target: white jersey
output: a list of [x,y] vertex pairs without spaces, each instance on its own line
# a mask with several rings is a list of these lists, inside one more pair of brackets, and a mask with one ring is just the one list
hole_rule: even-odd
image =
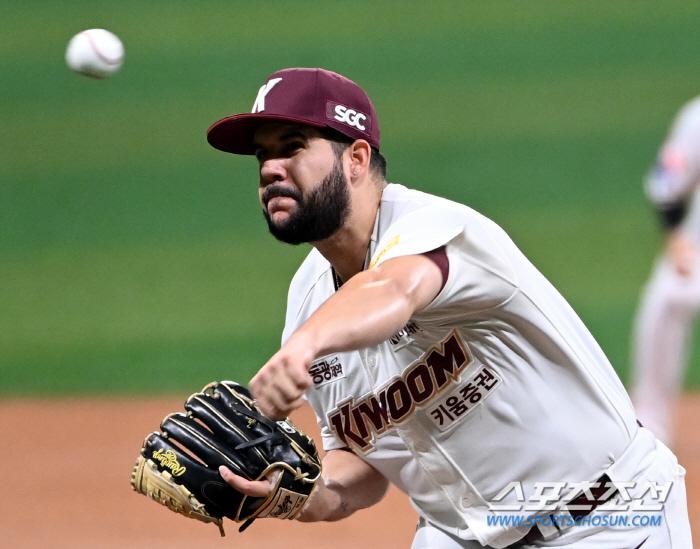
[[[403,330],[379,345],[354,352],[337,353],[317,359],[310,373],[314,384],[305,395],[317,414],[326,450],[349,447],[407,494],[420,516],[457,536],[501,548],[521,538],[527,530],[488,523],[489,503],[512,481],[520,481],[526,498],[536,492],[535,482],[595,482],[603,473],[627,481],[634,478],[639,462],[654,442],[641,436],[628,395],[603,352],[568,303],[519,250],[498,225],[468,207],[392,183],[384,191],[364,267],[369,268],[395,257],[425,253],[445,246],[450,271],[443,289],[429,306],[413,316]],[[283,342],[335,291],[331,266],[315,249],[302,264],[291,283]],[[500,500],[500,504],[518,504],[514,491]]]
[[668,134],[659,152],[656,165],[647,176],[645,191],[650,199],[658,208],[687,200],[689,208],[681,224],[681,231],[700,242],[700,97],[697,97],[684,105],[675,117]]

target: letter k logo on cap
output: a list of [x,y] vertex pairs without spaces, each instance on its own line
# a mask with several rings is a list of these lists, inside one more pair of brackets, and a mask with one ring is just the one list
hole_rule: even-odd
[[282,80],[282,78],[275,78],[270,80],[264,85],[260,88],[251,113],[257,113],[261,112],[265,110],[265,101],[266,95],[270,92],[272,88]]

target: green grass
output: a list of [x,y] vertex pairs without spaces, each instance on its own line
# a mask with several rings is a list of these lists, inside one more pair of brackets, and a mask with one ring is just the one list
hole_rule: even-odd
[[247,378],[278,348],[287,290],[283,279],[291,277],[305,250],[300,248],[291,251],[281,245],[255,239],[240,241],[230,239],[207,243],[83,250],[79,251],[55,249],[16,255],[0,267],[2,319],[0,326],[0,346],[3,352],[2,388],[5,393],[95,392],[171,390],[193,387],[212,379]]
[[[251,109],[257,90],[269,73],[288,66],[321,66],[344,74],[366,87],[379,113],[391,180],[467,203],[498,221],[571,302],[626,380],[630,329],[639,291],[660,241],[654,218],[641,190],[641,181],[677,108],[700,91],[700,5],[684,2],[574,0],[501,1],[296,1],[109,2],[103,1],[25,2],[0,0],[0,365],[0,394],[187,391],[217,377],[246,381],[278,345],[289,279],[308,248],[288,248],[268,237],[257,204],[255,162],[216,151],[206,144],[205,130],[220,117]],[[91,26],[110,29],[124,40],[127,58],[121,71],[106,81],[92,81],[69,72],[62,57],[70,36]],[[699,359],[693,356],[688,384],[700,385]]]

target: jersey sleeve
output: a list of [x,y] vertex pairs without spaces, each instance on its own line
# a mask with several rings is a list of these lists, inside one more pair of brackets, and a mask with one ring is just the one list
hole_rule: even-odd
[[449,326],[475,311],[481,311],[499,306],[511,297],[518,285],[517,275],[509,258],[509,252],[515,246],[504,231],[494,222],[466,207],[458,208],[431,206],[414,211],[403,217],[389,227],[381,239],[370,264],[370,268],[396,257],[421,254],[444,247],[449,264],[448,277],[439,293],[427,307],[414,316],[416,320]]
[[410,255],[417,255],[432,251],[444,246],[464,231],[465,225],[463,217],[456,211],[443,207],[432,205],[417,210],[399,219],[388,228],[378,243],[369,265],[370,269],[379,265],[388,259]]
[[684,106],[677,115],[657,156],[656,164],[647,174],[644,185],[647,196],[656,207],[662,210],[672,210],[687,199],[697,186],[700,179],[700,98],[697,98]]
[[645,191],[651,202],[658,208],[668,209],[685,200],[694,188],[697,180],[697,175],[685,151],[673,143],[669,143],[661,149],[656,165],[648,173],[645,180]]

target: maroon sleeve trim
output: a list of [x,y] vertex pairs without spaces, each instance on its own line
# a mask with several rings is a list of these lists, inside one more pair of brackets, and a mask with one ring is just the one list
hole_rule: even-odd
[[442,283],[440,289],[441,292],[445,285],[449,275],[449,261],[446,252],[445,246],[436,249],[422,254],[432,260],[439,268],[441,272],[442,276]]

